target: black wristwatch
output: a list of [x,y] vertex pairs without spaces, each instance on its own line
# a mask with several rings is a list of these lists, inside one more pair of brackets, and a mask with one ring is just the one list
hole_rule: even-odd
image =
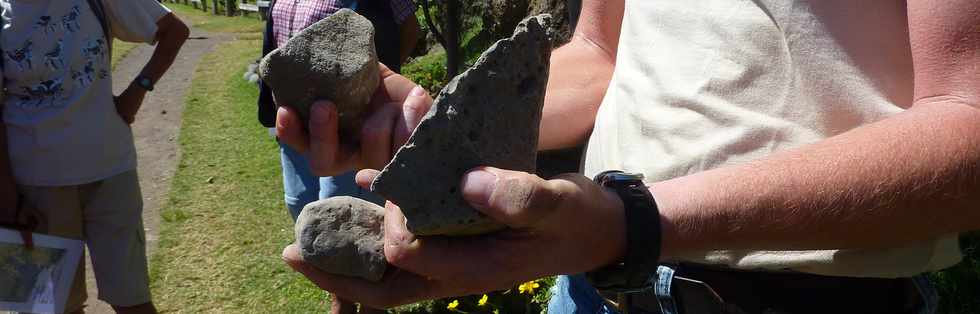
[[606,266],[587,273],[586,277],[593,286],[601,291],[620,293],[640,292],[651,288],[656,279],[656,275],[661,249],[661,233],[660,216],[655,200],[643,182],[643,175],[614,170],[600,173],[593,179],[596,183],[613,191],[622,199],[626,221],[627,247],[624,259],[616,264]]
[[153,91],[154,87],[154,84],[150,78],[145,76],[138,76],[134,82],[134,83],[140,87],[148,91]]

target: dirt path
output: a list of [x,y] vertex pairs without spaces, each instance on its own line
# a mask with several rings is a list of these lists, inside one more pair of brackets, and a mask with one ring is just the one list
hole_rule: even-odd
[[[144,202],[143,216],[148,256],[156,250],[159,232],[160,208],[165,202],[180,154],[177,140],[186,95],[199,60],[221,42],[232,39],[230,34],[211,34],[192,30],[191,37],[184,45],[173,65],[164,77],[157,83],[153,92],[148,93],[133,125],[133,129],[138,158],[138,169]],[[154,46],[140,45],[132,50],[129,55],[117,64],[113,72],[113,84],[116,95],[124,90],[151,57]],[[87,269],[86,280],[89,299],[86,313],[114,313],[105,302],[96,299],[98,294],[90,260],[87,260]]]

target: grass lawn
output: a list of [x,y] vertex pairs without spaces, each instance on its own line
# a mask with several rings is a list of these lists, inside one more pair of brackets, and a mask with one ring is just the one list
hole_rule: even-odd
[[277,144],[257,122],[255,116],[256,87],[241,78],[247,63],[260,53],[261,42],[256,40],[237,40],[222,45],[202,60],[187,100],[180,140],[182,155],[167,204],[162,210],[160,245],[151,260],[152,293],[158,306],[162,311],[196,313],[202,312],[247,313],[315,312],[325,310],[324,294],[305,279],[287,267],[280,259],[281,249],[293,241],[292,223],[283,205]]
[[116,39],[114,39],[112,44],[111,67],[114,68],[116,64],[126,57],[132,49],[136,48],[140,44],[127,42]]
[[234,33],[238,34],[242,37],[261,40],[261,33],[264,28],[264,24],[255,13],[247,17],[238,16],[232,17],[215,16],[187,5],[165,2],[164,4],[169,8],[182,20],[188,25],[194,28],[209,32],[215,32]]

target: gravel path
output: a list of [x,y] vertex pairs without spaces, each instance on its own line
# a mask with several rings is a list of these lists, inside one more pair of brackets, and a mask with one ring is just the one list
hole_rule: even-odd
[[[163,78],[157,83],[153,92],[148,93],[133,125],[133,129],[138,157],[138,169],[144,202],[143,215],[148,256],[156,250],[159,232],[160,208],[165,202],[180,154],[177,138],[179,132],[184,103],[195,69],[203,56],[213,50],[218,43],[232,39],[230,34],[210,34],[192,30],[190,39],[185,43],[173,65]],[[141,70],[153,53],[154,46],[140,45],[132,50],[127,57],[118,63],[113,71],[113,84],[116,94],[120,93]],[[113,313],[108,304],[96,298],[98,294],[90,259],[87,259],[86,280],[89,298],[86,313]]]

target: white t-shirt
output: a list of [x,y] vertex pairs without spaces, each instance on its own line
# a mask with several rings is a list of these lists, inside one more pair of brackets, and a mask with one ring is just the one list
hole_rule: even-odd
[[[627,0],[616,68],[587,147],[583,171],[590,177],[603,170],[618,169],[644,173],[649,183],[758,159],[774,152],[815,142],[902,111],[912,105],[913,71],[905,8],[903,1],[799,0],[766,0],[748,1],[716,0],[667,1]],[[953,265],[961,258],[955,234],[941,239],[916,243],[902,248],[871,250],[765,251],[717,251],[684,260],[744,269],[793,270],[818,274],[863,277],[889,277],[908,276]]]
[[[95,182],[136,168],[136,157],[131,129],[117,114],[113,101],[109,46],[101,25],[85,0],[0,0],[3,19],[0,41],[4,62],[3,85],[3,114],[13,175],[18,184],[36,186],[65,186]],[[101,0],[104,5],[112,36],[126,41],[155,43],[158,19],[171,12],[154,0]]]

